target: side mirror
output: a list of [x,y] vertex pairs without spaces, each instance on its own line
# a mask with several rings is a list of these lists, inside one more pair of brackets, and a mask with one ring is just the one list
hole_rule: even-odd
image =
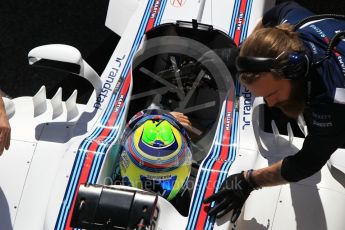
[[100,93],[102,86],[102,82],[99,76],[93,68],[83,59],[79,50],[74,47],[68,45],[60,44],[50,44],[37,47],[31,50],[28,55],[28,60],[30,65],[42,67],[47,68],[51,68],[70,73],[75,74],[84,78],[91,82],[96,91],[96,97]]

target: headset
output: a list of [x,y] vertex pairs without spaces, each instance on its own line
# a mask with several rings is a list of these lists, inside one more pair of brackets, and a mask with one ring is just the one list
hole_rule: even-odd
[[[253,73],[266,72],[276,72],[282,74],[284,78],[292,80],[307,76],[310,68],[312,66],[318,65],[327,59],[331,56],[331,52],[336,44],[340,41],[340,37],[345,36],[345,31],[342,31],[334,36],[331,40],[326,50],[323,58],[318,61],[314,63],[310,63],[307,53],[303,51],[298,52],[296,51],[289,52],[287,55],[287,61],[283,64],[279,61],[280,57],[286,52],[281,53],[275,58],[260,57],[244,56],[238,56],[236,59],[236,66],[238,73],[249,72]],[[318,20],[325,18],[329,18],[340,19],[345,20],[345,15],[327,14],[323,14],[321,15],[314,15],[306,18],[297,23],[294,27],[294,31],[296,31],[302,26],[307,23],[311,21]]]
[[280,57],[286,52],[283,52],[275,58],[258,57],[244,56],[238,56],[236,59],[236,65],[238,73],[249,72],[255,73],[264,72],[273,72],[281,74],[287,79],[291,80],[299,78],[301,76],[305,76],[308,74],[310,65],[308,55],[304,52],[290,52],[287,56],[287,60],[284,64],[280,64],[279,61]]

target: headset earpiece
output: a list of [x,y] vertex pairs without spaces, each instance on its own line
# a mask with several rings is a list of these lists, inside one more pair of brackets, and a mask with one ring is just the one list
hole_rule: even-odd
[[290,79],[297,79],[303,77],[304,77],[308,74],[309,70],[309,61],[308,57],[305,52],[292,52],[288,54],[288,59],[287,64],[280,68],[285,78]]

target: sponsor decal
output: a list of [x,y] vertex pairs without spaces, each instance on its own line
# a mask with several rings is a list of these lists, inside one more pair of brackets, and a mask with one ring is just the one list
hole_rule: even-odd
[[235,24],[237,24],[236,27],[237,30],[241,31],[242,27],[242,26],[244,23],[244,12],[240,12],[240,13],[237,19],[236,20],[237,23]]
[[313,125],[314,125],[321,128],[333,127],[333,123],[331,122],[320,122],[313,120]]
[[326,37],[327,39],[328,40],[329,40],[326,35],[320,28],[314,25],[310,25],[310,29],[311,27],[316,33],[320,35],[320,37],[325,39]]
[[170,179],[173,177],[170,175],[163,175],[159,176],[155,175],[150,175],[150,174],[146,176],[146,179],[153,180],[165,180]]
[[317,55],[318,53],[318,51],[314,43],[310,42],[307,43],[310,45],[310,46],[314,55]]
[[115,108],[115,112],[118,112],[123,102],[124,96],[125,95],[120,95],[120,97]]
[[244,124],[242,126],[242,130],[245,130],[246,127],[251,125],[251,121],[252,103],[252,95],[250,91],[247,88],[243,87],[243,91],[241,93],[244,99],[243,110],[243,120]]
[[341,69],[342,72],[345,77],[345,64],[343,60],[342,56],[339,55],[337,58],[339,62]]
[[229,131],[230,131],[231,125],[231,119],[232,113],[231,112],[227,112],[226,121],[226,130]]
[[[122,62],[126,55],[122,55],[124,56],[122,58],[118,57],[116,58],[115,63],[116,67],[113,67],[109,73],[103,85],[100,93],[97,98],[95,104],[94,102],[94,107],[95,109],[99,109],[104,101],[111,93],[109,95],[109,91],[112,91],[112,84],[118,73],[121,66],[122,66]],[[118,90],[118,89],[120,85],[120,80],[119,80],[116,85],[114,91]]]
[[170,0],[171,5],[175,7],[182,7],[185,3],[187,0]]
[[161,1],[160,0],[156,0],[153,6],[153,9],[151,13],[151,17],[150,15],[151,19],[157,18],[156,17],[156,15],[159,9],[160,3]]
[[120,163],[125,171],[126,171],[126,170],[129,166],[129,160],[126,152],[124,150],[121,155],[122,161],[121,159]]

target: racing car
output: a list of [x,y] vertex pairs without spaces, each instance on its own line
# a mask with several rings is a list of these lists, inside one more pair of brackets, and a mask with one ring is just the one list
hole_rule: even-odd
[[[57,44],[39,46],[28,52],[29,65],[60,69],[87,79],[95,89],[85,105],[76,102],[78,92],[74,91],[66,101],[62,101],[62,88],[58,89],[54,96],[48,100],[44,85],[33,97],[21,97],[10,100],[5,98],[6,109],[12,128],[11,148],[0,157],[0,229],[235,229],[343,229],[345,222],[343,215],[345,211],[345,149],[338,149],[319,173],[300,182],[256,190],[248,199],[237,222],[232,225],[229,214],[218,220],[207,215],[208,206],[202,201],[217,191],[227,176],[247,169],[264,167],[300,150],[308,130],[301,116],[297,122],[302,134],[297,136],[289,122],[282,135],[273,120],[266,116],[263,98],[256,98],[237,81],[232,53],[254,28],[265,12],[276,4],[274,0],[259,1],[247,0],[132,0],[120,1],[110,0],[105,25],[122,37],[100,77],[75,48],[67,45]],[[171,200],[162,194],[131,186],[118,180],[119,174],[118,169],[121,162],[121,142],[132,117],[149,108],[156,108],[180,112],[188,116],[192,124],[190,147],[190,172],[183,190]]]

